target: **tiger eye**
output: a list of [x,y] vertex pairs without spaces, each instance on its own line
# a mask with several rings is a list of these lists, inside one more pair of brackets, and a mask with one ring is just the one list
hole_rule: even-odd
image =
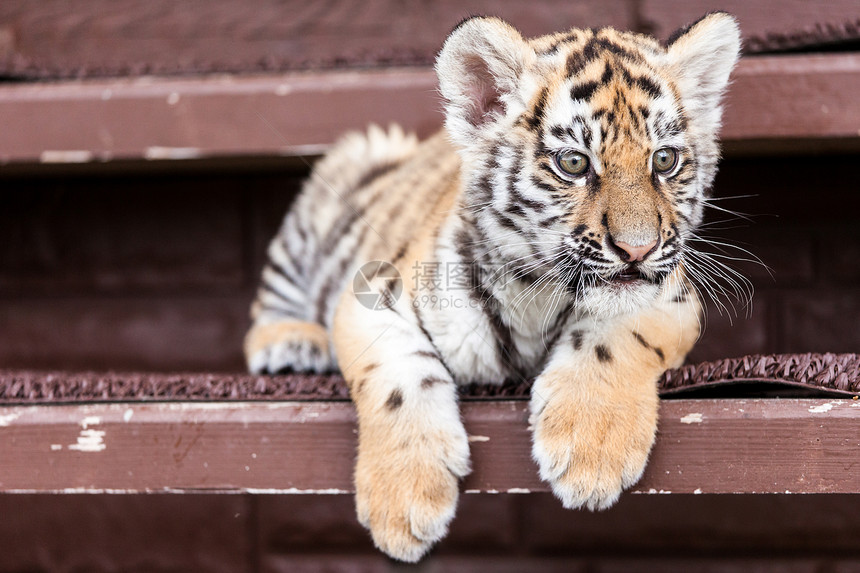
[[560,170],[564,173],[571,176],[581,176],[586,172],[589,166],[588,158],[584,154],[577,152],[565,152],[556,155],[556,163]]
[[655,151],[652,157],[653,169],[658,173],[665,173],[671,171],[676,165],[678,159],[678,155],[676,149],[668,148],[662,148]]

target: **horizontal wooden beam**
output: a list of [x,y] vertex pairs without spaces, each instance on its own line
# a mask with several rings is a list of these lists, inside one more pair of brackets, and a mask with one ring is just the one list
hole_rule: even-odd
[[[363,129],[368,123],[398,123],[425,136],[441,126],[441,106],[434,73],[427,68],[364,71],[332,71],[260,76],[215,76],[179,79],[138,78],[54,83],[0,85],[0,163],[85,163],[125,160],[159,161],[221,157],[297,156],[319,154],[347,129]],[[860,92],[860,54],[848,54],[752,57],[741,61],[728,97],[723,136],[729,147],[749,143],[752,151],[773,140],[796,143],[860,139],[860,111],[853,95]]]
[[[212,492],[241,493],[350,493],[356,442],[355,410],[349,402],[185,403],[181,402],[0,407],[0,492],[61,493]],[[663,400],[659,433],[646,474],[632,491],[641,493],[860,493],[860,402],[855,400],[787,399],[740,399],[736,400]],[[466,401],[461,407],[470,438],[474,470],[461,486],[465,492],[516,493],[547,491],[531,458],[526,401]]]

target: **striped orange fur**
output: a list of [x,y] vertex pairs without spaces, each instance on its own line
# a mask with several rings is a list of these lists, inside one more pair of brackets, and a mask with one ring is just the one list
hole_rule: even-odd
[[465,20],[446,39],[436,65],[446,114],[445,129],[422,143],[395,127],[346,136],[317,165],[271,246],[244,351],[253,372],[340,370],[349,382],[359,421],[359,447],[355,474],[357,515],[381,550],[398,559],[415,562],[445,534],[457,504],[458,480],[469,472],[468,442],[457,405],[457,385],[534,377],[531,407],[535,457],[541,474],[566,507],[605,508],[642,475],[658,423],[656,381],[664,370],[680,364],[698,336],[700,305],[690,280],[699,272],[688,242],[700,222],[719,156],[720,98],[739,53],[739,31],[732,16],[713,12],[683,31],[666,47],[648,36],[610,29],[569,31],[528,40],[500,19],[482,17]]

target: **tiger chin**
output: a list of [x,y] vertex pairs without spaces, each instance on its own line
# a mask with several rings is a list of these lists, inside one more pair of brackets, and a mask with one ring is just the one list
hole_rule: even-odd
[[530,405],[533,453],[540,474],[566,508],[605,509],[642,476],[655,436],[658,406],[657,380],[666,369],[680,365],[700,333],[700,304],[691,281],[692,263],[688,243],[700,221],[719,158],[720,100],[740,51],[737,22],[727,13],[710,13],[663,45],[650,37],[611,29],[573,30],[527,40],[499,18],[477,17],[462,22],[447,38],[435,64],[445,111],[445,129],[421,143],[396,127],[346,135],[316,166],[270,245],[244,348],[251,372],[341,371],[348,383],[358,417],[358,451],[354,477],[357,514],[381,550],[399,560],[415,562],[446,534],[458,500],[458,481],[470,472],[468,438],[458,409],[458,385],[534,379]]

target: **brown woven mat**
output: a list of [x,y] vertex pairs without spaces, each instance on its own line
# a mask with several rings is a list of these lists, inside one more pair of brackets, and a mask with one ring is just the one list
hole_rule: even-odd
[[[0,370],[0,404],[173,401],[347,400],[350,395],[340,375],[299,375],[259,376],[240,374],[180,373],[176,374],[138,373],[54,372],[21,370]],[[860,393],[860,354],[788,354],[784,355],[757,355],[689,365],[666,373],[659,384],[664,396],[729,385],[738,386],[742,392],[744,385],[763,385],[778,395],[781,388],[801,388],[823,394],[850,397]],[[462,389],[461,394],[464,400],[527,398],[531,385],[530,381],[499,385],[472,385]]]
[[[162,60],[90,65],[85,64],[66,66],[49,61],[35,61],[17,54],[0,61],[0,78],[22,81],[117,77],[134,77],[146,75],[177,76],[222,73],[253,74],[258,73],[277,73],[301,70],[347,69],[410,66],[431,66],[435,60],[436,50],[402,47],[397,49],[371,48],[318,58],[281,56],[242,61],[197,61],[185,62]],[[743,52],[747,55],[831,49],[854,49],[860,41],[860,18],[840,23],[816,23],[800,29],[752,35],[744,38]]]

